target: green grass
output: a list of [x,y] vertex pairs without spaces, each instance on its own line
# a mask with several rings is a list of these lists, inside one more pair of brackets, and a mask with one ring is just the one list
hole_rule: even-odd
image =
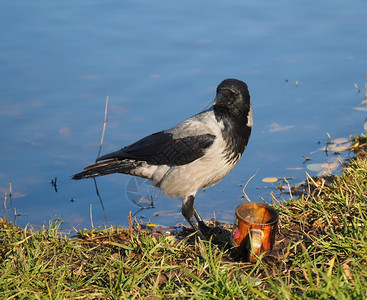
[[310,195],[295,199],[289,199],[285,205],[277,207],[282,217],[281,233],[292,241],[287,247],[293,247],[292,256],[284,260],[283,271],[277,270],[285,275],[272,280],[274,288],[285,297],[316,298],[355,299],[365,299],[367,295],[367,159],[360,156],[347,167],[341,177],[336,177],[334,184],[328,187],[316,187]]
[[136,229],[111,228],[107,230],[80,231],[75,238],[59,233],[60,223],[51,222],[40,231],[19,228],[3,220],[0,224],[0,294],[2,299],[142,299],[177,298],[212,299],[367,299],[367,156],[361,151],[340,177],[336,177],[331,185],[324,184],[319,180],[317,185],[309,178],[309,193],[275,206],[280,214],[279,230],[274,250],[267,257],[262,257],[254,264],[234,260],[228,250],[223,250],[210,241],[197,240],[190,236],[182,239],[167,235],[146,232]]

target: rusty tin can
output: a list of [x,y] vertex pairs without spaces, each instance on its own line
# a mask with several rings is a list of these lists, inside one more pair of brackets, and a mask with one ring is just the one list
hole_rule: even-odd
[[250,202],[248,203],[242,203],[238,205],[235,211],[235,219],[232,234],[237,246],[236,250],[248,261],[252,262],[256,262],[256,256],[271,251],[275,242],[275,237],[279,214],[274,208],[266,204],[257,202]]

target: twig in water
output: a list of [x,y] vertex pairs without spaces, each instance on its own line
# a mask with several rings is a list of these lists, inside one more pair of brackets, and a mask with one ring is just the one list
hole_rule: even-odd
[[329,133],[327,131],[326,133],[328,137],[328,141],[327,139],[326,145],[324,150],[327,156],[328,156],[328,150],[329,152],[328,146],[333,143],[332,140],[332,139]]
[[308,185],[308,191],[309,195],[313,195],[314,195],[314,193],[315,191],[312,192],[312,194],[311,193],[311,187],[310,180],[315,187],[319,187],[319,186],[313,179],[309,174],[310,173],[306,172],[305,171]]
[[54,188],[56,193],[58,192],[57,187],[57,177],[51,179],[51,184]]
[[282,205],[282,204],[274,195],[272,190],[270,194],[272,198],[272,203],[275,204],[276,203],[278,205]]
[[[103,144],[104,136],[106,127],[107,119],[107,113],[109,97],[107,94],[105,109],[104,122],[102,134],[98,154],[96,160],[96,164],[97,162],[97,160],[100,156]],[[93,177],[94,182],[97,195],[100,201],[101,206],[103,210],[104,215],[106,224],[105,223],[106,228],[108,223],[106,213],[103,203],[103,201],[100,195],[96,181],[97,180]]]
[[322,179],[321,182],[321,187],[318,188],[319,190],[317,197],[318,195],[319,197],[324,187],[326,180],[322,178],[320,179]]
[[92,209],[92,202],[90,205],[90,218],[92,230],[93,230],[94,226],[93,222]]
[[9,197],[10,205],[12,205],[12,184],[10,180],[9,182]]
[[97,184],[95,177],[93,177],[93,179],[97,195],[100,201],[101,206],[103,210],[104,215],[106,224],[106,226],[105,224],[106,228],[108,223],[106,213],[103,203],[103,201],[100,195]]
[[359,94],[361,91],[359,87],[356,83],[354,83],[354,87],[357,89],[357,93],[355,94]]
[[8,219],[7,204],[6,206],[7,198],[7,193],[5,193],[4,199],[4,203],[5,215],[5,219]]
[[365,104],[367,104],[367,75],[365,74],[364,73],[365,82],[365,86],[364,84],[365,88],[365,97],[363,101],[360,103]]
[[245,191],[246,188],[249,182],[257,175],[258,171],[258,169],[255,174],[250,177],[244,186],[242,191],[244,195],[244,197],[249,201],[247,202],[251,202],[250,198],[248,197]]
[[16,209],[14,206],[14,224],[16,227],[16,222],[17,214]]
[[264,198],[260,196],[261,197],[259,197],[261,201],[265,204],[269,204]]
[[132,212],[130,211],[129,211],[128,219],[129,225],[129,232],[128,230],[129,234],[130,239],[131,238],[133,233],[132,216]]
[[327,131],[326,133],[330,142],[331,143],[332,143],[332,139],[329,133]]
[[302,157],[306,160],[302,163],[304,164],[308,162],[308,161],[312,159],[306,156],[304,156]]
[[101,153],[104,137],[106,127],[107,119],[107,112],[109,96],[107,94],[105,109],[104,123],[103,128],[101,139],[99,150],[97,157],[97,159],[99,158]]
[[284,177],[283,179],[287,184],[289,191],[290,197],[293,198],[291,187],[287,179],[287,178]]

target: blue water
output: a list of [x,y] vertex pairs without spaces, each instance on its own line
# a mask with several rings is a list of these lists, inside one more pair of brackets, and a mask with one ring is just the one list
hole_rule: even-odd
[[[46,1],[2,1],[0,5],[0,23],[2,30],[0,37],[0,120],[1,131],[0,182],[1,204],[12,185],[12,203],[7,199],[7,210],[0,204],[0,217],[7,215],[14,222],[14,207],[18,215],[15,222],[22,226],[29,224],[37,227],[52,218],[64,220],[64,229],[89,227],[104,225],[105,219],[92,180],[73,182],[70,177],[87,165],[93,163],[97,155],[103,126],[105,99],[109,95],[108,119],[102,153],[113,151],[151,133],[168,128],[209,106],[214,98],[216,86],[225,78],[234,77],[248,82],[254,110],[254,127],[248,147],[238,165],[221,183],[197,194],[196,206],[205,219],[215,216],[220,220],[232,222],[235,207],[241,202],[242,187],[253,174],[258,173],[247,186],[246,193],[253,201],[271,201],[270,193],[279,184],[262,183],[264,177],[292,177],[291,185],[302,181],[307,170],[303,155],[310,157],[312,163],[322,163],[331,158],[321,151],[314,152],[327,142],[327,131],[333,139],[362,133],[366,112],[355,110],[364,98],[364,76],[367,71],[367,44],[365,40],[367,2],[363,0],[350,2],[342,1],[259,1],[255,3],[240,0],[222,3],[210,1],[77,1],[50,2]],[[181,200],[167,198],[144,182],[125,175],[111,175],[97,180],[109,224],[126,225],[129,210],[143,220],[165,225],[174,225],[185,220],[180,213]],[[154,198],[155,208],[139,211],[140,207],[132,202],[126,192],[135,186],[139,188],[135,194]],[[56,193],[49,181],[56,176],[58,185]],[[353,83],[358,84],[362,91],[359,95]]]

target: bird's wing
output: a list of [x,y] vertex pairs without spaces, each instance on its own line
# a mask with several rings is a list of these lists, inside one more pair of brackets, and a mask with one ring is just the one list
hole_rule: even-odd
[[145,161],[150,164],[157,165],[180,165],[187,164],[201,157],[205,154],[205,150],[212,145],[216,137],[213,135],[208,133],[199,135],[188,136],[180,138],[174,138],[172,133],[168,131],[160,131],[144,138],[130,145],[125,147],[118,151],[104,155],[97,159],[97,161],[108,159],[117,159],[121,160],[126,159]]

